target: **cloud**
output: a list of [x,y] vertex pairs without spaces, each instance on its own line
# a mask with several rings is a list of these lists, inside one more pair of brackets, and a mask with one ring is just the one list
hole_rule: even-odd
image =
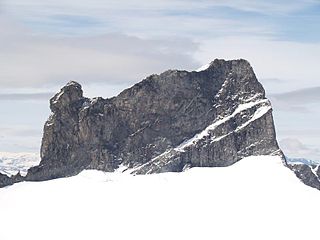
[[292,138],[285,138],[280,141],[279,144],[281,148],[288,157],[301,158],[307,158],[307,159],[320,161],[320,149],[310,147],[304,144],[300,141],[298,139]]
[[320,129],[292,129],[288,130],[282,130],[281,133],[285,135],[290,136],[290,138],[300,136],[298,137],[311,139],[309,138],[315,138],[315,139],[319,137],[320,135]]
[[[272,0],[268,1],[258,0],[253,1],[249,0],[156,0],[152,1],[136,0],[110,1],[93,0],[89,2],[85,0],[49,0],[45,1],[37,0],[5,0],[5,11],[9,14],[38,30],[55,34],[70,35],[78,34],[83,36],[89,33],[101,34],[113,32],[121,32],[126,34],[145,37],[167,35],[165,36],[204,37],[214,37],[243,34],[255,36],[263,35],[270,36],[279,33],[279,24],[272,21],[279,18],[284,21],[288,14],[292,14],[317,5],[317,1],[307,0],[284,0],[280,1]],[[262,18],[269,17],[268,23]]]
[[254,0],[256,1],[248,0],[222,0],[220,1],[215,1],[215,3],[214,4],[231,7],[237,9],[244,11],[255,12],[263,14],[281,14],[294,12],[311,6],[316,5],[319,3],[317,1],[309,0],[294,1],[286,0],[279,1],[277,0],[263,1],[265,0]]
[[17,93],[1,94],[0,92],[0,101],[36,101],[43,100],[47,101],[55,94],[53,93]]
[[271,95],[273,96],[271,97],[279,101],[286,102],[292,104],[304,105],[310,103],[320,103],[320,87],[314,87],[312,88],[308,88],[284,93]]
[[[172,37],[143,38],[117,33],[104,34],[100,36],[59,38],[51,36],[36,35],[26,27],[11,22],[3,16],[0,20],[0,25],[2,32],[0,39],[0,50],[2,54],[0,61],[2,68],[0,72],[0,82],[3,87],[40,87],[52,85],[63,85],[66,81],[74,79],[84,83],[95,83],[120,84],[127,83],[131,84],[145,78],[148,74],[158,73],[171,68],[192,70],[217,58],[224,58],[228,59],[243,58],[248,59],[252,64],[258,77],[262,79],[287,79],[278,83],[266,81],[267,93],[273,93],[296,90],[304,86],[311,87],[317,84],[320,71],[317,65],[317,57],[320,53],[320,44],[312,43],[298,43],[282,41],[274,41],[268,38],[239,36],[219,37],[197,41],[188,38]],[[177,26],[167,23],[168,28],[172,27],[173,31]],[[202,31],[208,26],[204,24]]]
[[0,102],[0,151],[39,151],[43,127],[44,124],[50,113],[48,101],[46,100],[12,100],[8,101],[2,100]]
[[0,50],[1,54],[0,63],[1,67],[0,76],[0,82],[2,87],[39,87],[62,84],[71,79],[79,80],[80,82],[93,83],[101,82],[111,84],[127,82],[132,83],[139,81],[148,75],[166,70],[170,68],[192,69],[198,66],[192,55],[197,49],[198,45],[189,39],[181,38],[159,39],[146,39],[120,34],[107,34],[103,36],[94,37],[64,38],[56,38],[33,35],[28,29],[20,30],[24,28],[18,25],[12,24],[5,19],[0,19],[0,23],[3,33],[0,38]]
[[21,126],[16,126],[0,127],[0,141],[1,151],[15,152],[18,151],[35,152],[39,152],[40,148],[41,140],[41,131],[38,130],[40,129],[29,127],[31,126],[23,126],[19,125]]
[[320,87],[312,87],[314,88],[309,88],[288,92],[277,94],[272,94],[268,96],[271,100],[274,106],[277,110],[299,112],[304,113],[315,110],[314,108],[314,104],[320,103]]
[[272,94],[297,90],[303,88],[313,87],[319,85],[320,68],[318,66],[318,56],[320,56],[320,43],[304,43],[285,41],[274,41],[273,39],[262,37],[240,36],[230,36],[205,40],[200,42],[200,48],[196,53],[195,57],[204,64],[211,61],[212,56],[227,59],[232,59],[245,58],[252,64],[258,79],[281,79],[278,83],[268,84],[266,86],[267,93]]
[[319,1],[313,0],[281,0],[283,1],[271,0],[267,1],[261,0],[217,0],[213,1],[209,0],[158,0],[151,1],[137,0],[125,0],[121,1],[113,0],[109,0],[107,4],[103,1],[99,0],[91,0],[90,3],[86,0],[71,0],[67,1],[61,0],[49,0],[45,1],[37,0],[7,0],[6,3],[12,5],[18,11],[22,9],[31,11],[32,9],[36,12],[40,9],[45,10],[43,14],[57,10],[72,13],[76,12],[80,13],[94,11],[95,13],[104,12],[111,13],[116,11],[117,14],[122,12],[127,13],[132,10],[139,11],[154,11],[176,9],[181,9],[181,11],[201,9],[212,7],[219,7],[223,6],[245,11],[259,12],[264,14],[269,13],[288,13],[300,10],[312,6],[317,5]]
[[275,84],[279,83],[282,83],[287,82],[285,80],[277,78],[264,78],[259,80],[263,83],[277,83]]
[[1,132],[0,136],[2,137],[5,135],[9,135],[12,137],[30,137],[37,136],[39,135],[39,131],[37,129],[31,128],[28,126],[15,126],[15,128],[5,127],[0,127],[0,132]]

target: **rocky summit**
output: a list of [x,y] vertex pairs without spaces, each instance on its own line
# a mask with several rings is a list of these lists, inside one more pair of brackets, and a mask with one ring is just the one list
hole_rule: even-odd
[[244,60],[225,61],[221,60],[214,60],[207,69],[197,72],[170,70],[158,75],[152,75],[130,88],[123,91],[116,97],[108,99],[98,98],[91,99],[83,97],[83,92],[80,84],[71,81],[59,91],[50,101],[50,106],[52,113],[45,125],[41,149],[41,165],[28,170],[27,180],[43,180],[74,175],[85,169],[97,169],[105,171],[113,171],[122,164],[134,169],[135,174],[157,173],[171,171],[181,171],[185,168],[194,167],[213,167],[228,166],[247,156],[254,155],[265,155],[278,153],[279,149],[276,138],[270,102],[265,98],[265,91],[257,79],[250,64]]
[[125,90],[115,97],[106,99],[100,97],[91,99],[84,97],[81,85],[76,82],[70,82],[59,91],[50,101],[50,106],[52,113],[45,124],[41,149],[41,160],[40,165],[29,169],[28,174],[23,180],[32,181],[39,181],[75,175],[85,169],[95,169],[112,172],[121,165],[132,169],[132,174],[147,174],[173,171],[178,172],[191,167],[222,167],[231,165],[245,157],[255,155],[267,155],[282,154],[277,144],[271,105],[262,86],[258,81],[250,64],[245,59],[228,61],[215,59],[205,70],[191,72],[175,70],[169,70],[159,75],[152,75],[130,88]]

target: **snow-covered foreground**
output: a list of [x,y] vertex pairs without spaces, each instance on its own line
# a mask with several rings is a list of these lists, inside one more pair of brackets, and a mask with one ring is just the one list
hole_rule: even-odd
[[38,183],[21,183],[0,190],[0,240],[28,239],[40,240],[119,239],[226,239],[230,240],[237,239],[318,239],[320,191],[302,185],[292,172],[283,166],[279,157],[249,157],[228,168],[195,168],[183,173],[170,173],[140,176],[134,176],[124,173],[105,173],[97,171],[85,171],[76,177],[61,179]]

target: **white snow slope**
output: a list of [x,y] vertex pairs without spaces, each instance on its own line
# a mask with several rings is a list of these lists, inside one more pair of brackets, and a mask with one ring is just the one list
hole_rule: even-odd
[[91,170],[74,177],[35,183],[20,183],[0,190],[0,240],[27,239],[36,240],[123,239],[216,239],[221,240],[248,239],[291,239],[318,239],[318,223],[320,195],[319,191],[306,186],[297,179],[292,172],[283,166],[279,157],[261,156],[246,158],[230,167],[222,168],[194,168],[182,173],[169,173],[139,176],[133,176],[127,173],[107,173]]

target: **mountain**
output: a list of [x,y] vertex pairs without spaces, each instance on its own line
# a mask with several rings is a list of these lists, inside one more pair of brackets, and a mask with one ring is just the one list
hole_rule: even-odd
[[283,166],[281,157],[257,156],[245,158],[231,166],[224,168],[193,168],[181,173],[168,173],[133,176],[124,172],[107,173],[94,170],[86,170],[73,177],[35,183],[23,182],[7,188],[0,189],[0,227],[0,240],[12,240],[25,239],[40,240],[73,239],[77,240],[126,239],[199,239],[203,240],[212,239],[227,240],[234,239],[259,240],[282,239],[298,240],[303,239],[318,239],[318,217],[320,213],[317,206],[320,200],[319,192],[315,189],[304,186],[289,169]]
[[51,115],[45,124],[42,142],[40,164],[31,157],[19,159],[0,159],[0,187],[23,181],[40,181],[76,175],[87,168],[111,172],[126,166],[133,175],[169,172],[179,172],[196,167],[224,167],[229,166],[248,156],[271,155],[280,156],[285,166],[292,170],[303,183],[320,190],[320,171],[318,165],[306,160],[291,160],[285,158],[277,143],[270,101],[266,99],[264,89],[258,81],[250,64],[244,59],[228,61],[216,59],[205,67],[192,72],[173,70],[169,70],[159,75],[152,75],[111,99],[95,98],[91,99],[84,97],[81,85],[73,81],[64,86],[50,101]]
[[41,150],[41,161],[39,166],[29,169],[26,179],[30,181],[39,181],[75,175],[85,169],[94,169],[112,172],[122,164],[134,169],[133,174],[144,174],[166,172],[179,172],[191,167],[218,167],[229,166],[245,157],[253,155],[282,155],[277,143],[270,102],[265,96],[265,91],[257,79],[250,64],[245,60],[236,60],[228,61],[215,59],[205,70],[192,72],[173,70],[169,70],[159,75],[152,75],[130,88],[125,90],[115,97],[108,99],[104,99],[100,97],[91,99],[84,97],[81,85],[75,82],[70,82],[59,91],[50,101],[51,115],[45,124]]
[[228,61],[216,59],[204,68],[192,72],[173,70],[169,70],[159,75],[152,75],[111,99],[95,98],[91,99],[84,97],[81,85],[76,82],[70,82],[59,91],[50,101],[51,115],[45,124],[41,150],[41,160],[39,165],[35,166],[28,161],[7,159],[0,161],[0,187],[23,181],[40,181],[76,175],[87,168],[111,172],[122,166],[130,167],[132,175],[168,172],[180,172],[192,167],[221,167],[230,166],[245,157],[257,155],[280,155],[284,164],[292,170],[301,181],[310,186],[320,189],[320,174],[318,165],[305,160],[293,161],[285,158],[277,144],[270,102],[265,96],[265,91],[257,79],[250,64],[244,59]]

